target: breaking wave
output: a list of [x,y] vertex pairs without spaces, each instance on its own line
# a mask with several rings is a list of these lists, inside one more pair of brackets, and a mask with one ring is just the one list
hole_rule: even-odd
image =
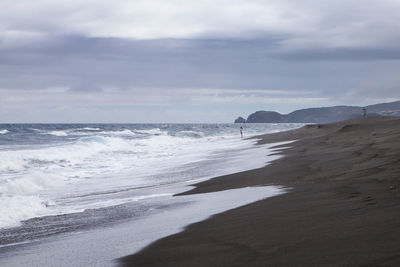
[[[125,196],[99,199],[89,197],[81,198],[77,196],[100,196],[102,192],[116,191],[163,184],[202,178],[206,176],[263,165],[264,161],[262,156],[252,160],[244,160],[249,154],[237,152],[253,146],[255,140],[241,139],[235,126],[197,125],[159,125],[152,127],[148,125],[138,126],[118,126],[113,125],[95,126],[48,125],[31,127],[21,125],[9,130],[0,130],[1,134],[9,133],[0,144],[0,222],[0,228],[17,226],[23,221],[35,217],[81,211],[87,209],[121,204],[130,201],[140,201],[150,197],[158,197],[162,195],[129,197]],[[285,128],[277,125],[274,129],[256,128],[252,130],[254,134]],[[217,161],[221,162],[211,168],[206,165]],[[260,150],[263,156],[264,151]]]

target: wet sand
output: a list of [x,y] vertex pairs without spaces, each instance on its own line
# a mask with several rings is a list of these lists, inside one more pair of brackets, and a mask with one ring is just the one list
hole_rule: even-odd
[[297,140],[281,152],[284,157],[263,168],[215,178],[198,184],[194,189],[183,194],[191,194],[218,191],[249,186],[266,185],[281,185],[290,188],[290,193],[270,198],[216,215],[204,221],[188,226],[183,232],[161,239],[136,254],[122,258],[119,262],[124,266],[400,266],[400,117],[382,117],[363,120],[353,120],[323,125],[310,125],[294,131],[261,136],[260,144],[292,140]]

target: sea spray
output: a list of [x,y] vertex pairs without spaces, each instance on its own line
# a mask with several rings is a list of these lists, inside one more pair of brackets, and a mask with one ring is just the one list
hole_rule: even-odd
[[[170,192],[159,192],[157,188],[168,185],[216,176],[263,166],[265,162],[266,149],[255,145],[256,140],[241,139],[237,125],[231,124],[131,124],[127,125],[115,124],[45,124],[29,125],[20,124],[16,125],[0,125],[1,133],[0,138],[0,212],[8,215],[0,217],[0,228],[19,226],[23,221],[31,218],[80,212],[90,209],[99,209],[129,202],[147,201],[145,195],[170,194]],[[279,131],[300,127],[300,124],[248,124],[243,131],[248,138],[253,135]]]

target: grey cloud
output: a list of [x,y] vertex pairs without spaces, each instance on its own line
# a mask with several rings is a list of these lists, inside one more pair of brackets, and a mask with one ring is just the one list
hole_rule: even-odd
[[294,51],[279,52],[271,56],[280,59],[299,61],[365,61],[388,60],[400,60],[400,50],[397,48],[388,47],[386,48],[373,48],[340,48],[332,49],[334,48],[316,49],[303,49]]
[[[385,68],[386,63],[380,60],[389,60],[396,61],[400,56],[398,51],[391,49],[374,48],[344,49],[323,49],[288,51],[280,49],[279,43],[287,37],[278,35],[272,38],[248,39],[216,39],[192,40],[176,39],[140,41],[112,38],[90,38],[79,36],[59,36],[49,43],[0,50],[0,64],[2,65],[0,83],[0,87],[44,87],[47,80],[48,86],[65,86],[83,90],[88,86],[93,87],[116,86],[124,88],[135,87],[184,87],[239,88],[256,88],[298,90],[302,88],[314,89],[323,87],[329,77],[332,68],[336,68],[336,76],[352,80],[351,76],[361,75],[366,63],[373,68],[380,67]],[[390,73],[396,74],[394,69],[386,69]],[[354,63],[349,65],[348,60]]]
[[[14,114],[22,114],[25,106],[43,110],[43,115],[56,106],[82,108],[83,114],[87,101],[93,101],[92,108],[120,108],[131,104],[154,107],[166,104],[177,107],[183,104],[207,105],[214,98],[236,112],[243,101],[242,107],[250,112],[264,107],[263,102],[275,103],[275,108],[285,107],[298,108],[302,101],[309,103],[346,104],[375,103],[374,99],[400,99],[399,83],[400,55],[400,6],[397,0],[376,1],[372,0],[325,1],[315,0],[295,1],[291,0],[221,1],[218,9],[213,1],[173,1],[166,7],[164,1],[139,0],[132,2],[96,0],[66,2],[32,1],[22,0],[18,6],[10,0],[0,2],[0,9],[5,10],[0,15],[0,112],[18,108],[23,111]],[[17,108],[14,103],[25,103]],[[273,95],[272,90],[281,92]]]
[[[120,121],[129,121],[128,119],[143,113],[143,106],[155,108],[169,105],[179,109],[185,109],[186,115],[195,106],[212,105],[208,109],[224,111],[231,110],[242,115],[248,114],[257,109],[276,109],[288,112],[292,109],[314,105],[375,103],[384,98],[400,98],[398,74],[400,63],[392,49],[364,48],[349,50],[321,50],[315,49],[292,51],[285,50],[279,44],[289,36],[283,35],[275,35],[269,38],[249,39],[199,39],[134,40],[114,38],[91,38],[71,35],[54,37],[51,42],[36,43],[31,45],[0,49],[0,91],[5,88],[14,90],[6,93],[11,97],[10,101],[19,101],[24,104],[11,114],[10,121],[19,116],[17,121],[27,121],[20,118],[24,108],[43,110],[28,120],[35,121],[47,121],[43,116],[58,107],[71,107],[64,110],[58,109],[51,121],[74,121],[74,119],[98,120],[98,114],[106,115],[106,110],[112,109],[121,116]],[[14,102],[4,103],[0,96],[0,113],[6,114],[7,110],[14,110]],[[66,92],[61,94],[41,91],[45,88],[67,88]],[[130,106],[137,108],[128,115],[124,115],[124,109]],[[283,94],[269,94],[269,90],[280,90]],[[156,116],[157,112],[153,112],[152,121],[161,121]],[[220,119],[214,117],[214,121],[226,121],[227,116]],[[204,111],[203,121],[207,121],[207,112]],[[203,88],[209,90],[205,96],[202,92]],[[219,105],[213,106],[212,100]],[[86,113],[78,118],[79,113]],[[383,96],[376,92],[384,92]],[[185,117],[185,121],[191,120]]]
[[[64,84],[66,80],[72,80],[76,83],[90,83],[108,85],[125,86],[209,86],[218,81],[223,86],[223,76],[228,76],[241,69],[245,72],[251,65],[250,60],[270,47],[277,41],[269,40],[258,42],[243,40],[163,40],[137,41],[109,38],[88,38],[76,36],[62,36],[52,42],[28,47],[1,50],[0,55],[3,68],[8,74],[23,75],[27,74],[36,76],[38,80],[43,79],[48,76],[52,82],[53,74],[61,77],[60,82]],[[3,83],[2,87],[13,85]],[[20,80],[16,77],[18,85]],[[41,82],[38,86],[44,86]],[[35,87],[34,82],[30,85]]]
[[[356,86],[357,81],[370,69],[383,68],[389,75],[398,73],[386,60],[394,61],[395,66],[400,56],[399,52],[390,48],[326,49],[287,51],[280,48],[280,42],[288,36],[274,36],[270,38],[250,39],[207,39],[195,40],[175,39],[139,41],[114,38],[90,38],[79,36],[59,36],[50,42],[15,48],[0,49],[1,74],[0,87],[7,88],[39,88],[55,86],[63,86],[78,90],[99,90],[105,87],[118,87],[124,89],[145,87],[182,88],[240,88],[292,90],[342,90]],[[342,79],[342,89],[337,85],[332,85],[329,80]],[[332,77],[332,70],[336,77]]]

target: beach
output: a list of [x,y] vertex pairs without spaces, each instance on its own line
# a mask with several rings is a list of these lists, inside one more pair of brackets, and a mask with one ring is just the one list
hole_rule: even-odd
[[[216,177],[259,168],[280,157],[272,147],[279,143],[258,145],[258,138],[241,138],[238,124],[223,124],[21,124],[0,124],[4,133],[0,135],[0,240],[0,266],[114,266],[119,258],[137,252],[160,239],[182,231],[186,226],[204,220],[214,215],[273,196],[287,192],[287,188],[279,186],[247,187],[202,194],[188,194],[178,197],[174,195],[193,189],[190,185]],[[273,133],[301,128],[304,124],[245,124],[244,135],[250,137],[265,133]],[[281,141],[282,145],[291,143]]]
[[378,117],[361,120],[352,120],[322,125],[316,124],[285,132],[258,136],[260,144],[290,141],[294,142],[282,145],[283,150],[275,152],[283,156],[264,167],[252,170],[219,177],[196,184],[195,188],[180,195],[186,195],[221,191],[229,189],[266,185],[279,185],[289,189],[287,193],[259,201],[215,215],[204,221],[189,225],[184,231],[159,240],[137,253],[120,259],[121,265],[126,266],[398,266],[400,262],[400,117]]

